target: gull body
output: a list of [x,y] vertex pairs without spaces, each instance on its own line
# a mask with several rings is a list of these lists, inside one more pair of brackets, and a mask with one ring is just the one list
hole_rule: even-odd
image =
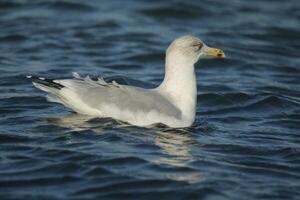
[[75,73],[75,79],[68,79],[54,80],[41,77],[36,77],[28,76],[33,82],[34,86],[48,93],[47,98],[50,102],[55,102],[63,104],[78,113],[99,117],[108,117],[123,121],[138,126],[147,126],[158,123],[161,123],[173,128],[186,127],[191,126],[195,119],[197,96],[197,85],[194,64],[202,57],[207,56],[224,57],[223,51],[206,46],[200,39],[192,36],[182,36],[173,41],[166,51],[165,66],[165,75],[162,83],[157,87],[153,89],[147,89],[125,85],[121,85],[115,82],[109,83],[100,78],[96,81],[92,80],[88,77],[82,78]]

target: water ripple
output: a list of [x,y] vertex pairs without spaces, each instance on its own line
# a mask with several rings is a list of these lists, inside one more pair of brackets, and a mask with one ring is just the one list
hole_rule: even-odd
[[[7,199],[242,199],[297,199],[300,195],[297,189],[300,184],[299,133],[300,116],[299,63],[298,53],[299,45],[299,14],[296,0],[270,2],[265,0],[249,3],[240,0],[230,1],[211,0],[195,1],[151,1],[147,0],[113,1],[44,0],[34,1],[2,0],[0,4],[0,129],[0,199]],[[196,120],[192,127],[179,129],[169,128],[160,124],[147,128],[135,127],[109,118],[98,119],[76,114],[63,106],[46,102],[43,93],[34,89],[25,76],[31,74],[56,78],[70,78],[73,71],[96,78],[100,76],[110,83],[114,79],[120,84],[126,84],[149,88],[155,87],[162,81],[165,50],[173,38],[186,33],[201,37],[210,46],[221,48],[226,52],[227,59],[202,59],[196,66],[198,87]]]

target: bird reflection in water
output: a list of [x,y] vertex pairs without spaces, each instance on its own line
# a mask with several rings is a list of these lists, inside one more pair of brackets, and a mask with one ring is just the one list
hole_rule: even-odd
[[[191,183],[199,182],[203,180],[201,173],[193,168],[192,163],[194,159],[192,147],[199,145],[199,143],[191,128],[174,129],[155,125],[148,129],[132,126],[128,124],[110,119],[111,118],[93,118],[89,116],[72,113],[62,117],[54,118],[48,118],[48,123],[75,131],[91,130],[92,131],[100,134],[104,133],[106,129],[112,128],[116,129],[121,128],[130,129],[130,131],[123,133],[120,131],[120,135],[125,138],[131,137],[137,141],[141,141],[147,144],[154,145],[160,149],[159,155],[156,151],[151,155],[143,156],[143,159],[148,161],[152,165],[159,166],[159,172],[161,169],[161,177],[173,180],[184,181]],[[140,156],[135,154],[131,156]],[[129,151],[125,154],[128,155]],[[144,152],[140,152],[141,155]],[[139,130],[143,129],[143,131]],[[172,170],[165,170],[170,169]]]
[[115,125],[121,126],[122,124],[108,118],[95,118],[91,116],[78,114],[76,113],[71,113],[64,116],[52,118],[47,118],[48,123],[65,128],[68,128],[73,130],[74,131],[79,131],[86,130],[90,129],[95,132],[101,133],[105,127],[106,128]]
[[167,168],[172,168],[173,173],[168,172],[167,177],[173,180],[182,181],[186,181],[190,183],[194,183],[197,182],[202,181],[203,178],[200,173],[192,168],[191,163],[193,162],[194,158],[192,150],[192,146],[197,143],[193,135],[187,128],[181,129],[172,129],[166,128],[168,129],[156,131],[159,133],[155,139],[155,144],[161,148],[163,155],[158,157],[154,162]]

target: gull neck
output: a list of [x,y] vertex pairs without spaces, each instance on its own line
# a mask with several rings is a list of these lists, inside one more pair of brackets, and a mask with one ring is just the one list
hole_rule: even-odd
[[180,57],[175,55],[170,55],[166,57],[165,72],[164,80],[158,88],[158,90],[169,98],[172,102],[182,113],[182,119],[186,120],[190,123],[193,123],[195,116],[196,104],[197,92],[197,88],[196,77],[194,67],[194,63],[188,61],[184,59],[180,59]]

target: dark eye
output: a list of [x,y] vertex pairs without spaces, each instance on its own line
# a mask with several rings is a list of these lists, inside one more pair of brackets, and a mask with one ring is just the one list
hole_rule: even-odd
[[196,51],[202,50],[200,49],[204,46],[203,45],[202,43],[198,43],[193,45],[196,49]]

